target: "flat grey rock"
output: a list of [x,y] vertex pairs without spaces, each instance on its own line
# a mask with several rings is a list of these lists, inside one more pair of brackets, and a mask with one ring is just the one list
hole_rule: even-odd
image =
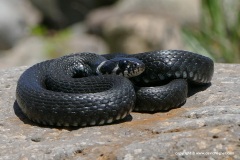
[[110,125],[79,128],[51,128],[36,125],[23,116],[15,101],[15,90],[17,80],[26,67],[13,68],[0,71],[0,155],[0,159],[8,160],[21,159],[87,159],[97,159],[101,160],[110,159],[122,159],[126,160],[143,159],[213,159],[240,159],[240,65],[234,64],[216,64],[214,76],[211,85],[207,87],[200,87],[190,92],[186,103],[180,108],[174,109],[168,112],[151,114],[141,113],[132,113],[124,122]]

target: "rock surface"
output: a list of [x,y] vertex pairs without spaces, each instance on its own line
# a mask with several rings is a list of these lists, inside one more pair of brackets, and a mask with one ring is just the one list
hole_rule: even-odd
[[96,159],[100,160],[115,159],[123,159],[127,160],[140,159],[234,159],[240,159],[240,73],[239,75],[240,65],[232,64],[215,64],[215,71],[212,83],[209,87],[198,88],[190,92],[186,103],[180,108],[163,113],[148,114],[144,113],[133,113],[122,123],[100,126],[81,128],[52,128],[39,126],[31,122],[22,115],[15,101],[15,90],[17,79],[27,67],[14,68],[0,71],[0,155],[0,159],[8,160],[19,159],[87,159]]

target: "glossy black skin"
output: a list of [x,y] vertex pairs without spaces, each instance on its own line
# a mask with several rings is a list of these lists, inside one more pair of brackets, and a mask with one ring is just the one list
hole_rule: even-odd
[[[144,63],[146,67],[144,73],[132,79],[136,83],[140,85],[145,85],[158,84],[162,82],[169,82],[169,81],[177,78],[179,79],[183,78],[195,83],[202,84],[208,84],[211,80],[213,75],[214,69],[214,65],[213,61],[209,58],[198,54],[186,51],[176,50],[163,50],[161,51],[157,51],[141,53],[133,55],[133,57],[139,59]],[[146,82],[146,80],[149,81],[150,82]]]
[[[177,107],[185,101],[187,96],[187,81],[191,81],[200,84],[206,84],[210,82],[212,77],[214,68],[213,61],[206,57],[186,51],[178,51],[172,50],[170,51],[158,51],[142,53],[131,55],[122,54],[122,56],[137,58],[145,64],[145,71],[140,75],[131,79],[132,83],[126,78],[120,76],[112,75],[95,76],[95,70],[98,65],[109,57],[108,55],[104,57],[91,53],[87,53],[75,54],[37,64],[26,70],[21,76],[18,82],[16,93],[17,101],[22,111],[26,115],[32,120],[38,123],[51,125],[68,126],[100,125],[124,118],[131,110],[152,112],[168,110]],[[178,78],[177,81],[172,79]]]

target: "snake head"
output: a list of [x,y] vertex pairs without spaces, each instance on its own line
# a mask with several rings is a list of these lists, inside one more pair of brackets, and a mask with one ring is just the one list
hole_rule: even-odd
[[141,61],[135,58],[124,58],[120,60],[119,59],[117,71],[125,77],[129,78],[137,76],[141,74],[145,69],[145,64]]
[[140,60],[135,58],[131,58],[119,57],[120,58],[116,58],[105,61],[100,64],[97,68],[97,73],[100,74],[114,74],[123,76],[127,78],[129,78],[137,76],[141,74],[145,69],[145,64],[141,61]]

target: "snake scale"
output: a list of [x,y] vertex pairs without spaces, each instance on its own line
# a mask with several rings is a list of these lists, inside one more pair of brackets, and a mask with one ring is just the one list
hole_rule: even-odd
[[16,99],[19,106],[23,113],[31,120],[40,124],[58,126],[80,126],[101,125],[114,122],[124,118],[132,111],[145,112],[151,112],[166,111],[180,106],[186,101],[189,82],[202,85],[210,83],[213,75],[214,68],[214,64],[211,59],[201,55],[187,51],[175,50],[164,50],[160,51],[154,51],[135,54],[111,54],[101,55],[86,52],[67,55],[59,58],[45,61],[34,65],[26,70],[20,77],[17,84],[16,95]]

